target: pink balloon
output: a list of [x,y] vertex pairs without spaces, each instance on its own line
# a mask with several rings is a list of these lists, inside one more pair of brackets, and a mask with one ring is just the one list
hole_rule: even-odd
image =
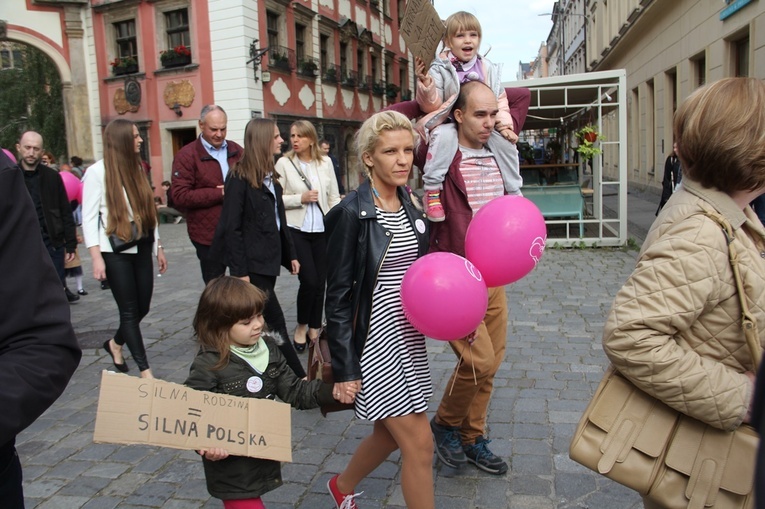
[[70,201],[74,201],[81,202],[82,196],[82,182],[73,174],[63,170],[60,174],[66,190],[67,196]]
[[488,287],[499,287],[520,280],[535,268],[544,251],[547,236],[544,218],[534,203],[524,197],[508,195],[496,198],[485,205],[476,213],[466,232],[465,245],[466,257],[481,271]]
[[488,304],[488,291],[481,274],[471,262],[455,254],[443,252],[438,252],[425,255],[412,264],[404,275],[401,286],[401,300],[406,317],[413,326],[424,335],[433,339],[449,341],[463,338],[477,329],[485,316]]

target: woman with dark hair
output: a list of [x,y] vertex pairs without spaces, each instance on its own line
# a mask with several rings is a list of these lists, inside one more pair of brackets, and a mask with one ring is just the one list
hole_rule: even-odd
[[317,339],[322,322],[327,265],[324,213],[341,201],[331,159],[321,154],[316,129],[308,120],[298,120],[290,127],[290,141],[292,149],[276,163],[280,183],[284,190],[283,198],[288,222],[301,269],[299,275],[300,284],[297,296],[297,325],[294,336],[294,348],[300,352],[305,351],[307,339]]
[[[108,280],[119,311],[120,325],[114,337],[103,344],[117,369],[123,372],[129,371],[122,352],[122,345],[126,344],[139,368],[141,377],[153,378],[147,359],[139,324],[149,311],[153,289],[154,270],[152,256],[157,256],[160,274],[166,272],[167,262],[159,238],[152,190],[142,170],[139,152],[142,141],[136,125],[125,119],[115,119],[108,124],[104,132],[104,158],[90,167],[84,180],[83,199],[83,231],[85,242],[92,259],[94,277],[100,281]],[[115,253],[110,237],[128,241],[137,234],[141,240],[137,245]]]
[[289,340],[284,315],[274,289],[282,265],[293,274],[298,274],[300,267],[287,226],[281,188],[274,166],[274,155],[279,154],[283,140],[274,121],[267,119],[252,119],[245,128],[243,156],[228,173],[224,188],[225,198],[221,215],[209,256],[223,261],[229,268],[230,275],[248,281],[267,294],[267,300],[263,313],[267,324],[288,364],[299,378],[305,377],[306,373],[294,348]]

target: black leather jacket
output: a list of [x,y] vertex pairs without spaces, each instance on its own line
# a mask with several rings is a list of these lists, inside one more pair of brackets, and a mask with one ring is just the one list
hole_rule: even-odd
[[[343,201],[331,209],[324,219],[327,236],[328,275],[325,306],[329,346],[331,351],[333,372],[336,382],[341,382],[361,379],[360,359],[368,333],[371,313],[373,291],[376,285],[377,275],[393,235],[378,223],[369,181],[360,185],[358,189],[349,193]],[[414,206],[405,188],[399,187],[398,193],[418,241],[418,256],[423,256],[428,250],[427,220],[425,214]]]

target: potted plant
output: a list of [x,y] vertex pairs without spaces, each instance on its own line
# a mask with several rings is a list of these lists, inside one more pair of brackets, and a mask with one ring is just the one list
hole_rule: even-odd
[[374,94],[378,95],[382,95],[385,91],[385,83],[381,82],[374,82],[372,86],[372,90]]
[[270,55],[272,62],[272,66],[276,68],[289,71],[291,70],[287,54],[275,52]]
[[600,134],[595,126],[591,124],[589,124],[579,129],[576,133],[576,137],[589,143],[594,143],[599,138]]
[[576,131],[575,135],[578,140],[579,144],[576,150],[585,161],[592,159],[596,155],[602,153],[602,150],[594,144],[602,137],[595,126],[589,124]]
[[396,98],[400,90],[399,86],[393,83],[387,83],[385,89],[387,98],[393,100]]
[[191,63],[191,51],[186,45],[178,45],[178,46],[160,52],[160,59],[162,66],[166,68],[182,66]]
[[349,73],[347,73],[344,77],[343,75],[342,85],[349,87],[356,87],[357,83],[357,80],[355,76]]
[[110,62],[114,75],[121,75],[130,74],[138,72],[138,65],[137,60],[133,57],[116,57],[111,63]]
[[319,75],[318,65],[312,60],[304,60],[299,63],[300,72],[302,75],[314,77]]
[[401,90],[401,100],[404,101],[408,101],[412,99],[412,94],[411,90],[407,89],[403,89],[405,90]]
[[337,71],[335,67],[330,67],[328,68],[327,68],[324,74],[323,80],[327,82],[337,83]]

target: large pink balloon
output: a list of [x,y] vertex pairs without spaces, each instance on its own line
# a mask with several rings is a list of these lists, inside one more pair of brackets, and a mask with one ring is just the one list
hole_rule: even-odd
[[531,272],[539,261],[544,251],[547,235],[545,222],[541,213],[534,203],[524,197],[508,195],[496,198],[485,205],[476,213],[467,230],[465,242],[466,257],[480,270],[488,287],[502,286],[519,280]]
[[425,255],[413,263],[404,275],[401,287],[401,298],[404,311],[410,323],[425,336],[435,339],[448,341],[460,339],[475,331],[485,316],[488,304],[488,290],[482,279],[481,273],[467,259],[451,253],[439,252]]
[[63,170],[60,174],[66,190],[67,196],[70,201],[74,201],[81,202],[82,196],[82,182],[73,174]]

